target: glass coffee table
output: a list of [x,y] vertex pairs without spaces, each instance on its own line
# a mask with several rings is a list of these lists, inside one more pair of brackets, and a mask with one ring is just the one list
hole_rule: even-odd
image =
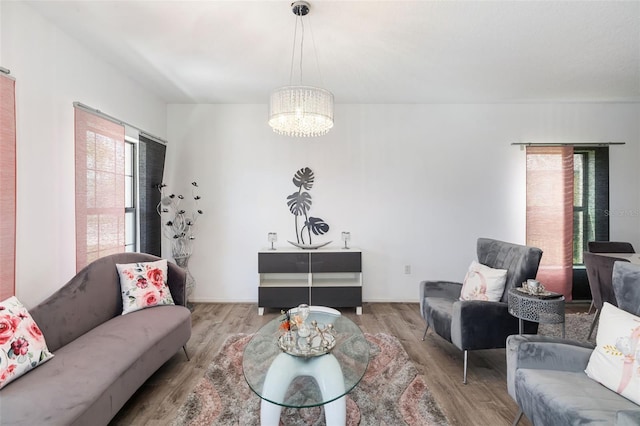
[[301,408],[319,406],[323,405],[327,425],[344,425],[346,421],[346,406],[345,395],[353,389],[361,380],[367,368],[369,360],[369,345],[363,333],[356,324],[336,311],[321,307],[312,307],[306,323],[317,322],[318,327],[323,328],[332,323],[335,344],[328,354],[320,354],[292,355],[281,348],[281,337],[284,332],[279,328],[285,315],[281,315],[264,326],[255,334],[245,348],[243,356],[243,372],[248,385],[261,399],[261,426],[278,425],[282,407]]

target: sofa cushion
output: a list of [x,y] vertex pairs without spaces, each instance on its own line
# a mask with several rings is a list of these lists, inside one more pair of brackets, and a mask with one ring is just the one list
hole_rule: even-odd
[[496,301],[500,301],[502,297],[506,280],[507,273],[507,269],[495,269],[481,264],[473,260],[464,279],[463,286],[461,291],[460,300],[473,300]]
[[167,285],[167,260],[163,259],[152,262],[144,262],[125,264],[116,264],[119,275],[123,306],[122,315],[142,309],[159,305],[170,305],[174,304],[170,291]]
[[592,353],[585,372],[592,379],[640,405],[640,373],[638,369],[640,361],[638,357],[640,353],[640,318],[605,302],[601,311],[596,339],[596,347]]
[[40,329],[24,306],[14,295],[0,303],[0,389],[41,364],[52,358],[53,354],[49,351],[44,337]]
[[583,372],[573,372],[553,370],[529,369],[520,368],[515,373],[515,383],[517,402],[532,423],[538,425],[559,425],[606,424],[611,425],[615,424],[618,411],[625,410],[638,411],[638,406],[587,377]]
[[186,344],[191,334],[190,310],[181,306],[167,305],[142,310],[123,316],[118,316],[95,328],[59,349],[53,359],[37,369],[15,381],[1,391],[0,406],[3,425],[20,424],[38,425],[43,424],[87,425],[107,423],[126,402],[130,395],[163,364],[175,354],[177,348]]
[[453,304],[457,300],[453,299],[436,297],[426,297],[424,300],[424,307],[426,318],[425,318],[429,326],[433,328],[436,333],[451,343],[451,328]]

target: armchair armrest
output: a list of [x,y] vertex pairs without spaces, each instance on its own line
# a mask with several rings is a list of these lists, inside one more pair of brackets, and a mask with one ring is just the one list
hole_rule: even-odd
[[506,344],[507,370],[507,382],[508,392],[515,402],[515,372],[521,368],[577,372],[584,371],[587,365],[594,347],[593,345],[566,339],[534,335],[512,335],[507,338]]
[[167,284],[171,293],[173,299],[176,305],[187,306],[186,283],[186,271],[182,268],[171,262],[167,262],[168,268]]
[[463,283],[447,281],[422,281],[419,286],[420,290],[420,296],[419,300],[420,306],[420,311],[424,318],[424,299],[427,297],[439,297],[454,300],[458,299],[460,295]]
[[637,426],[640,422],[640,409],[638,410],[622,410],[617,412],[616,421],[615,426]]
[[506,338],[510,335],[518,333],[518,319],[509,314],[507,303],[476,300],[466,300],[453,303],[451,331],[452,343],[462,350],[492,349],[505,347]]
[[422,281],[420,284],[420,295],[422,300],[425,297],[442,297],[444,298],[459,299],[462,287],[462,283],[449,281]]

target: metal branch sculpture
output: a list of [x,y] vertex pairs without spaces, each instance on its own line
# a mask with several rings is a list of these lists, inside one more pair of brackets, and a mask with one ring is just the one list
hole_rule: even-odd
[[157,206],[157,212],[162,217],[168,217],[168,220],[162,224],[163,235],[171,241],[171,247],[173,259],[187,257],[192,254],[192,242],[195,238],[194,231],[194,227],[199,216],[203,214],[202,210],[198,208],[198,203],[201,198],[197,193],[198,187],[197,182],[192,182],[192,197],[194,201],[194,210],[189,213],[180,206],[185,198],[183,195],[165,194],[165,189],[167,185],[163,183],[157,186],[161,194],[161,199]]

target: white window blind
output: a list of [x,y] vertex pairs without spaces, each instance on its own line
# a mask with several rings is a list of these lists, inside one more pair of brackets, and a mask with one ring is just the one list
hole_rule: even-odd
[[0,72],[0,300],[3,300],[15,294],[15,252],[16,230],[16,119],[15,96],[15,80]]
[[537,277],[548,290],[563,294],[568,302],[572,300],[573,248],[573,197],[574,193],[573,170],[573,146],[551,146],[547,147],[527,147],[526,156],[526,241],[527,245],[538,247],[544,251],[538,271]]
[[75,112],[76,199],[76,266],[78,271],[91,262],[103,256],[124,251],[125,247],[125,188],[124,179],[125,165],[124,126],[118,124],[76,107]]

